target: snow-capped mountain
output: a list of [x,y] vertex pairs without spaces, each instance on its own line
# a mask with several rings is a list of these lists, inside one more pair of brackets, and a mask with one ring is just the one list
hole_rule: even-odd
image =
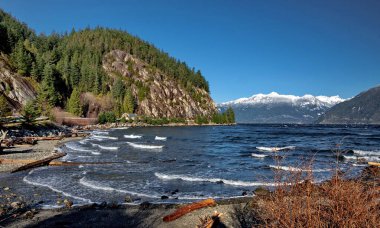
[[281,95],[275,92],[268,94],[257,94],[247,98],[240,98],[236,100],[222,103],[218,105],[219,109],[222,111],[229,107],[233,108],[235,112],[236,120],[239,123],[312,123],[316,121],[318,117],[333,106],[346,100],[336,96],[320,96],[306,95],[302,96],[286,95]]

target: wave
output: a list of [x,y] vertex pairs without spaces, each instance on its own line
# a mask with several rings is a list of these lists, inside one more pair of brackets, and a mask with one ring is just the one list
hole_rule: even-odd
[[[68,193],[61,190],[57,189],[50,185],[31,181],[27,179],[27,177],[26,175],[23,179],[24,182],[31,185],[37,186],[44,187],[48,188],[53,191],[61,194],[67,197],[68,197],[79,200],[85,202],[90,203],[94,203],[91,200],[84,198],[72,195]],[[31,174],[30,172],[29,174]]]
[[120,148],[118,147],[110,147],[104,146],[97,144],[91,143],[92,146],[97,147],[104,150],[117,150]]
[[105,131],[93,131],[92,134],[97,135],[109,135],[109,132]]
[[117,137],[113,137],[100,135],[92,135],[92,138],[99,139],[107,139],[114,140],[118,140],[118,138]]
[[368,151],[358,150],[354,150],[352,151],[356,154],[367,156],[380,156],[380,151]]
[[293,146],[288,146],[284,147],[256,147],[256,149],[260,151],[271,152],[275,152],[287,150],[293,150],[297,147]]
[[162,141],[166,141],[167,139],[167,137],[165,137],[155,136],[155,140]]
[[136,135],[132,134],[130,135],[124,135],[124,138],[131,139],[139,139],[143,137],[140,135]]
[[99,152],[91,152],[91,154],[96,155],[101,155],[101,153]]
[[269,165],[270,168],[282,170],[294,172],[327,172],[332,170],[330,169],[303,169],[290,166],[281,166]]
[[272,183],[256,182],[252,182],[238,181],[230,180],[215,178],[207,178],[193,177],[182,175],[176,175],[164,174],[156,172],[154,175],[160,179],[167,180],[175,180],[180,179],[184,181],[195,182],[204,182],[221,183],[234,186],[275,186],[278,184],[276,183]]
[[135,148],[142,149],[146,149],[159,150],[163,148],[165,146],[161,145],[148,145],[138,144],[130,142],[127,142],[129,145]]
[[128,127],[118,127],[114,128],[111,129],[115,130],[125,130],[130,128]]
[[153,198],[161,198],[160,196],[156,195],[147,194],[130,191],[127,190],[117,189],[110,187],[106,186],[102,186],[100,183],[86,180],[85,177],[84,177],[79,180],[79,182],[80,184],[89,188],[105,191],[116,192],[127,194],[134,195],[142,197]]
[[257,158],[264,158],[268,156],[269,155],[258,154],[252,153],[251,156]]
[[77,146],[74,144],[65,144],[65,146],[69,149],[77,151],[86,152],[92,152],[92,150],[90,150],[83,148],[79,146]]
[[89,139],[84,139],[77,142],[81,144],[83,144],[81,145],[87,144],[88,140]]

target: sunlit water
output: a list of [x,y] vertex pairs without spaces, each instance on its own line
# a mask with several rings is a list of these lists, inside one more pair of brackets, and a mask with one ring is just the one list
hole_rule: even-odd
[[[69,162],[116,162],[111,164],[88,164],[64,167],[43,167],[23,174],[23,183],[45,192],[44,201],[47,205],[56,205],[56,194],[72,199],[76,204],[97,203],[105,201],[123,203],[125,196],[130,196],[135,204],[145,201],[159,203],[175,203],[192,201],[209,197],[216,198],[240,197],[244,191],[251,195],[253,190],[260,186],[275,186],[274,171],[280,169],[286,172],[314,169],[315,181],[322,181],[330,177],[337,161],[339,161],[339,167],[351,175],[356,175],[364,166],[356,158],[362,158],[368,161],[380,161],[380,127],[314,126],[286,125],[238,125],[236,126],[186,127],[157,127],[118,129],[92,132],[91,137],[78,141],[68,143],[60,149],[68,154],[62,160]],[[340,151],[353,150],[337,160],[336,151]],[[302,167],[300,163],[313,159],[312,167]],[[164,195],[170,199],[161,200]]]

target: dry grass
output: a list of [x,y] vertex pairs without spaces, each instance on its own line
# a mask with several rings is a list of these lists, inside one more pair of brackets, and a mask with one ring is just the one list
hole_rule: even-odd
[[[334,177],[330,180],[318,185],[313,183],[313,175],[312,171],[304,172],[282,172],[275,176],[279,183],[275,190],[268,195],[262,196],[257,196],[254,203],[254,212],[255,220],[259,222],[260,226],[271,227],[378,227],[380,219],[380,209],[379,176],[376,177],[370,181],[359,179],[354,180],[344,179],[337,167]],[[380,174],[379,170],[374,170],[375,176]],[[372,169],[380,169],[377,167],[372,167]],[[287,185],[282,183],[291,183]],[[312,170],[308,167],[307,170]]]

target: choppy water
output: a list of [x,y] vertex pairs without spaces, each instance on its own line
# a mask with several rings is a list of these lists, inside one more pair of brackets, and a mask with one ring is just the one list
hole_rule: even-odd
[[[126,196],[131,196],[135,204],[145,201],[164,203],[177,203],[210,197],[217,198],[240,197],[245,190],[250,194],[259,186],[274,186],[274,170],[279,169],[288,172],[313,169],[316,181],[321,181],[330,177],[337,161],[336,151],[353,150],[339,159],[340,167],[353,175],[357,174],[363,167],[356,158],[371,161],[380,161],[380,128],[371,126],[363,127],[282,125],[239,125],[233,126],[198,127],[159,127],[116,129],[92,132],[92,136],[77,142],[70,142],[60,148],[68,155],[62,160],[74,162],[119,162],[114,164],[94,165],[84,165],[65,167],[43,167],[24,174],[23,182],[45,191],[45,203],[54,205],[56,201],[54,194],[49,195],[49,191],[70,198],[78,205],[93,202],[112,201],[123,202]],[[314,159],[313,167],[303,168],[299,163]],[[170,199],[160,200],[162,195],[166,195]],[[279,161],[274,155],[281,156]]]

